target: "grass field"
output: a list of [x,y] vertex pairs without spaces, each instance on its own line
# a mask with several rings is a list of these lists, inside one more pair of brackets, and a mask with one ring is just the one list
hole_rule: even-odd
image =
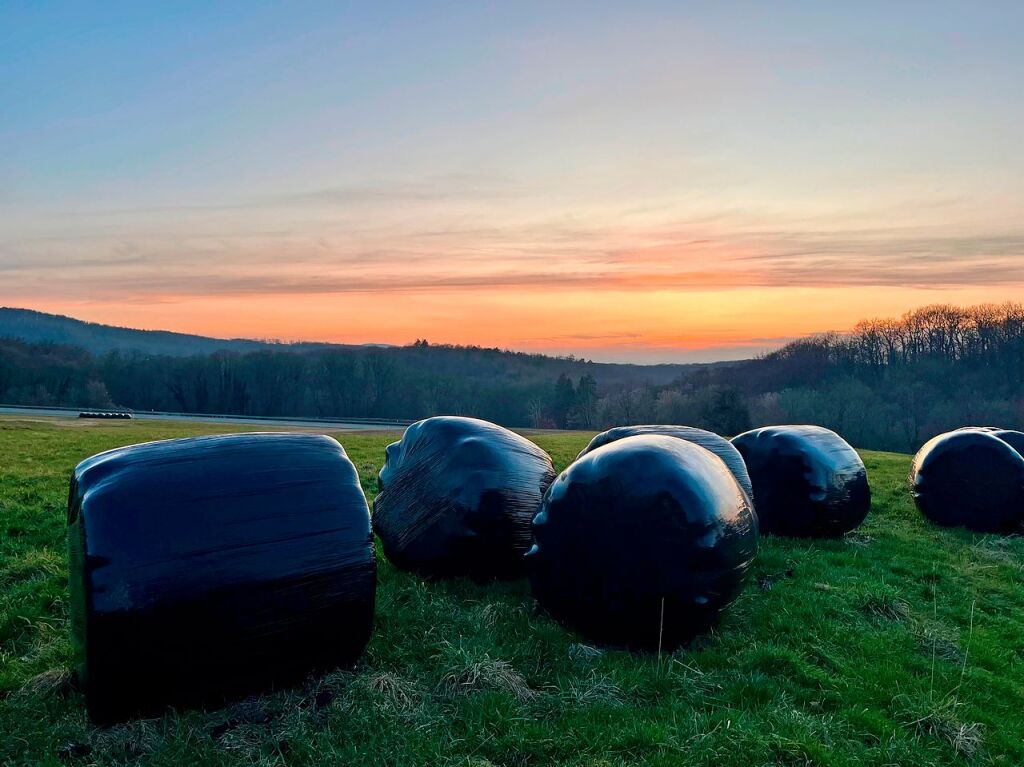
[[[527,584],[425,583],[380,561],[376,630],[359,667],[311,680],[304,686],[205,712],[185,711],[102,730],[89,726],[71,677],[64,525],[68,475],[76,462],[100,450],[143,440],[245,429],[189,424],[0,420],[0,764],[329,765],[717,765],[1024,765],[1024,540],[937,529],[924,523],[910,501],[906,485],[908,456],[864,452],[875,498],[872,513],[859,531],[833,543],[765,538],[749,585],[714,634],[668,657],[595,649],[536,612]],[[369,498],[390,434],[337,434],[356,465]],[[563,468],[588,439],[583,433],[533,436]]]

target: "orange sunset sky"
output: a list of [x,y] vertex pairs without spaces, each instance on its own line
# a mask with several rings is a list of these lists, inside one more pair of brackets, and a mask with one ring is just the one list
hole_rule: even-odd
[[0,302],[106,323],[220,336],[404,344],[417,338],[639,362],[714,360],[750,356],[810,332],[848,329],[857,321],[939,301],[966,304],[1022,299],[1024,283],[1023,53],[1017,37],[1024,14],[1017,3],[970,6],[865,3],[847,7],[791,2],[775,4],[649,4],[641,8],[598,4],[384,4],[374,9],[314,3],[288,8],[180,3],[163,9],[8,6],[2,12],[0,104]]

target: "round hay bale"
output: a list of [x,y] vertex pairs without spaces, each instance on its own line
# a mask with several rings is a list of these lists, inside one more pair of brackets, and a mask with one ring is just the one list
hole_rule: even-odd
[[753,499],[753,487],[744,460],[734,446],[726,439],[712,432],[694,427],[674,425],[638,425],[615,427],[596,435],[577,457],[577,459],[596,449],[610,443],[630,436],[653,435],[671,436],[703,447],[719,457],[725,464],[749,498]]
[[556,618],[598,642],[647,650],[671,649],[709,628],[736,596],[757,549],[758,523],[747,497],[721,459],[696,444],[666,435],[647,435],[622,438],[583,455],[559,476],[549,489],[533,524],[534,544],[527,558],[531,588],[540,605]]
[[530,544],[530,525],[544,492],[555,476],[550,456],[532,442],[493,423],[465,417],[431,417],[409,426],[401,439],[386,448],[386,462],[379,474],[379,493],[374,502],[373,525],[388,559],[399,568],[433,578],[467,576],[482,580],[522,576],[525,565],[522,558]]
[[996,433],[976,430],[958,430],[936,436],[923,446],[913,460],[911,471],[912,492],[917,507],[931,522],[946,527],[963,527],[977,532],[1006,533],[1018,531],[1024,518],[1024,457]]
[[101,724],[160,712],[165,706],[208,703],[300,681],[308,672],[352,665],[370,638],[374,611],[376,568],[368,508],[354,467],[337,441],[321,435],[254,433],[169,440],[119,448],[82,460],[71,477],[68,512],[69,579],[72,621],[79,675],[90,716]]
[[993,435],[1007,443],[1024,457],[1024,432],[1013,430],[999,430],[991,432]]
[[743,457],[752,480],[756,509],[762,533],[796,537],[837,538],[859,526],[869,512],[871,495],[865,466],[856,451],[835,432],[818,426],[789,425],[758,428],[737,436],[731,441]]

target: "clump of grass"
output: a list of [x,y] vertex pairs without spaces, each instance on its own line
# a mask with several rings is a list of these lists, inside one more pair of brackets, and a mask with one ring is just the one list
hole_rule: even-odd
[[910,609],[908,603],[895,595],[888,593],[878,593],[868,595],[863,602],[861,607],[862,611],[870,616],[900,623],[906,622],[910,617]]
[[483,624],[487,626],[494,626],[504,622],[507,622],[519,619],[528,615],[527,607],[521,604],[510,604],[506,602],[490,602],[479,608],[479,613]]
[[360,683],[375,697],[381,700],[386,706],[399,710],[409,709],[414,705],[419,693],[418,687],[412,682],[396,674],[389,672],[367,674],[360,678]]
[[904,725],[918,735],[933,737],[945,742],[959,755],[968,758],[978,755],[983,747],[984,739],[983,726],[978,722],[960,722],[956,715],[958,704],[955,699],[950,698],[931,705],[924,710],[906,705],[897,713]]
[[764,574],[758,578],[758,584],[762,591],[770,591],[776,583],[785,579],[792,578],[794,574],[793,568],[789,568],[781,572]]
[[272,698],[287,694],[283,693],[278,696],[252,696],[232,704],[206,718],[206,729],[211,738],[219,741],[234,730],[245,727],[269,725],[275,714],[270,708]]
[[250,763],[264,763],[263,754],[264,745],[268,739],[264,728],[260,728],[252,725],[243,725],[224,733],[217,739],[220,747],[225,751]]
[[586,707],[595,705],[614,706],[620,706],[624,704],[627,696],[619,686],[606,677],[602,676],[591,675],[590,677],[580,680],[570,680],[561,697],[570,704],[581,707]]
[[221,711],[207,716],[205,728],[217,751],[240,763],[266,766],[285,764],[288,747],[288,734],[294,732],[301,735],[308,732],[310,723],[322,722],[323,718],[319,703],[325,688],[322,682],[261,696],[252,696],[230,705]]
[[971,548],[979,555],[996,562],[1012,566],[1021,567],[1024,563],[1024,552],[1022,552],[1021,540],[1020,536],[1002,536],[988,535],[983,537]]
[[853,546],[861,548],[865,548],[873,544],[875,540],[873,536],[858,531],[847,533],[842,540]]
[[531,700],[536,697],[537,692],[529,687],[524,677],[506,661],[492,658],[486,654],[479,659],[471,661],[463,665],[450,668],[443,674],[438,685],[438,691],[443,697],[450,698],[485,690],[491,690],[507,692],[520,702]]
[[921,650],[934,658],[952,663],[961,664],[965,658],[957,639],[953,638],[948,628],[927,624],[918,626],[914,632],[915,637]]
[[33,578],[45,578],[51,576],[60,576],[66,573],[66,556],[64,552],[48,547],[37,549],[31,549],[10,559],[0,574],[0,585]]
[[492,626],[501,621],[507,608],[501,603],[495,602],[486,604],[480,609],[480,614],[482,621],[485,625]]
[[29,679],[21,688],[20,693],[24,696],[29,696],[43,699],[52,698],[65,698],[73,688],[73,675],[65,669],[52,669],[41,673]]
[[128,758],[135,759],[151,754],[159,747],[161,734],[154,720],[138,720],[117,725],[106,729],[95,730],[91,741],[92,751],[114,759]]
[[580,643],[572,643],[568,649],[568,656],[570,660],[579,665],[588,665],[604,654],[601,649],[588,645]]
[[313,682],[310,687],[308,697],[312,701],[313,709],[321,709],[330,705],[332,701],[350,687],[356,677],[351,671],[338,671],[332,672]]

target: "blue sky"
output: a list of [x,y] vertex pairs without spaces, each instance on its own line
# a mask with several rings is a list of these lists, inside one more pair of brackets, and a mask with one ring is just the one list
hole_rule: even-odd
[[848,327],[859,317],[900,312],[931,301],[971,302],[1015,298],[1024,283],[1024,157],[1019,140],[1024,118],[1024,3],[560,3],[286,3],[15,3],[0,6],[0,302],[123,324],[229,335],[400,342],[416,338],[580,353],[596,358],[650,361],[743,356],[803,332]]

